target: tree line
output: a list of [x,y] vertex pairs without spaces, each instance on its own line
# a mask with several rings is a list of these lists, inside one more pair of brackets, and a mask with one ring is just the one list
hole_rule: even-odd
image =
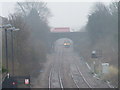
[[[20,29],[19,31],[13,32],[14,38],[14,55],[16,67],[15,68],[19,70],[15,72],[17,73],[15,74],[21,75],[19,74],[23,75],[34,74],[35,76],[35,71],[37,74],[42,66],[40,63],[44,63],[46,60],[46,56],[48,51],[49,53],[48,39],[50,28],[48,25],[48,18],[52,16],[51,15],[50,11],[47,7],[47,3],[41,2],[37,2],[33,1],[35,2],[17,2],[16,4],[15,11],[14,13],[9,15],[8,22],[13,26]],[[11,44],[11,39],[10,32],[8,32],[8,41],[9,48],[8,53],[9,51],[9,58],[11,62],[11,48],[10,50]],[[4,60],[5,58],[5,46],[3,52]],[[37,72],[36,71],[36,70],[39,70]]]
[[[103,58],[104,56],[106,57],[110,57],[115,61],[117,62],[117,58],[115,59],[116,56],[118,51],[118,22],[119,18],[118,17],[119,13],[118,8],[118,2],[113,2],[107,6],[105,4],[98,2],[96,3],[95,3],[93,7],[89,13],[88,16],[88,20],[86,26],[84,27],[84,31],[85,30],[87,34],[84,37],[84,41],[83,39],[81,43],[80,41],[79,50],[80,52],[84,52],[83,57],[86,53],[86,56],[90,57],[90,54],[92,51],[93,50],[99,49],[100,50],[103,52]],[[109,55],[112,54],[113,54],[113,57]],[[89,55],[87,54],[88,52],[89,54]],[[114,60],[113,58],[114,56]]]
[[[82,42],[80,42],[79,49],[80,55],[84,57],[88,62],[90,62],[91,54],[93,50],[96,50],[101,51],[101,59],[100,59],[102,63],[106,63],[106,62],[112,65],[116,68],[115,71],[118,67],[118,27],[119,25],[118,20],[120,20],[118,17],[119,13],[120,13],[119,6],[120,6],[118,2],[113,2],[108,5],[108,6],[102,3],[98,2],[96,3],[95,3],[93,7],[89,13],[88,17],[88,21],[85,27],[85,30],[87,34],[88,35],[84,36],[84,41]],[[117,73],[112,69],[111,73],[112,72],[113,73],[115,72],[114,76],[111,75],[111,79],[114,84],[117,84]]]

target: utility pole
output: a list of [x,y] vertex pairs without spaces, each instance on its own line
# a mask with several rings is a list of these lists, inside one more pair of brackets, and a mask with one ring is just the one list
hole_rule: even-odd
[[7,39],[7,29],[5,27],[5,41],[6,53],[6,64],[7,74],[8,72],[8,52]]
[[13,44],[14,46],[13,41],[13,32],[15,31],[19,31],[19,29],[17,29],[14,27],[13,27],[9,30],[11,30],[11,47],[12,51],[11,49],[12,53],[12,74],[14,77],[14,47]]
[[13,44],[13,30],[11,30],[11,43],[12,55],[12,73],[14,77],[14,57]]
[[10,30],[11,32],[11,45],[12,49],[11,47],[12,51],[12,73],[14,77],[14,55],[13,42],[13,31],[18,31],[20,29],[16,29],[16,28],[11,26],[11,24],[7,24],[7,25],[0,26],[0,28],[4,28],[5,30],[5,41],[6,55],[6,66],[7,72],[9,75],[8,70],[8,44],[7,35],[7,31]]
[[6,53],[5,51],[6,55],[6,64],[7,74],[8,72],[8,48],[7,43],[8,45],[7,40],[7,31],[9,27],[10,29],[11,25],[12,24],[6,24],[8,25],[4,25],[0,26],[0,28],[4,28],[5,30],[5,43]]

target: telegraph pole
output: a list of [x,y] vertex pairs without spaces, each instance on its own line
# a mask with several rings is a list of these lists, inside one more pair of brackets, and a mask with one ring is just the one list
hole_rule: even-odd
[[13,27],[9,30],[11,30],[11,47],[12,51],[11,49],[12,53],[12,74],[14,77],[14,47],[13,44],[14,46],[13,41],[13,32],[15,31],[19,31],[19,29],[17,29],[14,27]]
[[13,30],[11,30],[11,43],[12,55],[12,73],[14,77],[14,56],[13,43]]
[[5,27],[5,41],[6,53],[6,64],[7,74],[8,72],[8,52],[7,39],[7,29]]

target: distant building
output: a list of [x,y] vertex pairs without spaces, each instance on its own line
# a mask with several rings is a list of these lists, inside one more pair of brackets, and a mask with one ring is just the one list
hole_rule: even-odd
[[70,28],[68,27],[58,27],[54,28],[51,28],[51,32],[70,32]]

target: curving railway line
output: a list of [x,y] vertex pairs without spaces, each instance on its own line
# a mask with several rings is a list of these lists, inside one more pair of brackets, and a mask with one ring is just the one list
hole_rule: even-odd
[[60,71],[56,72],[55,73],[54,68],[53,66],[50,72],[49,79],[49,88],[63,88],[63,85],[62,80],[60,75]]
[[[85,73],[82,73],[79,65],[77,61],[78,61],[75,57],[74,59],[74,55],[69,53],[70,52],[65,51],[67,52],[64,52],[64,49],[59,49],[57,53],[55,58],[53,59],[55,59],[50,71],[49,76],[49,89],[52,88],[61,88],[63,90],[65,88],[66,88],[71,85],[71,88],[94,88],[99,87],[98,85],[100,84],[96,82],[95,84],[94,84],[87,79],[86,77],[87,76],[83,74]],[[65,65],[63,65],[64,63],[64,59],[66,63]],[[70,56],[69,58],[67,57]],[[64,73],[67,72],[66,74]],[[104,85],[103,86],[104,88]]]
[[[85,78],[81,72],[78,66],[75,62],[71,62],[69,66],[70,66],[70,74],[72,78],[72,81],[73,79],[75,86],[76,84],[76,88],[93,88]],[[73,59],[74,59],[74,58],[73,57]]]
[[76,64],[75,64],[71,66],[75,68],[73,69],[74,68],[70,68],[72,69],[70,75],[71,73],[71,76],[77,88],[93,88],[84,77],[83,75]]
[[60,61],[59,58],[60,60],[59,56],[60,58],[62,54],[62,52],[58,52],[58,53],[55,59],[55,63],[52,65],[49,76],[49,86],[48,84],[49,89],[52,88],[62,88],[63,90],[63,86],[62,79],[60,73],[60,66],[61,68],[59,61]]
[[35,84],[36,85],[35,87],[49,88],[49,90],[52,88],[59,88],[63,90],[65,88],[110,88],[106,83],[100,80],[98,80],[92,76],[89,72],[90,72],[86,65],[85,61],[81,60],[80,59],[79,55],[72,50],[74,49],[63,47],[64,46],[60,46],[55,48],[55,52],[52,53],[54,54],[51,54],[49,58],[45,68],[44,70],[45,70],[39,77],[36,81]]

